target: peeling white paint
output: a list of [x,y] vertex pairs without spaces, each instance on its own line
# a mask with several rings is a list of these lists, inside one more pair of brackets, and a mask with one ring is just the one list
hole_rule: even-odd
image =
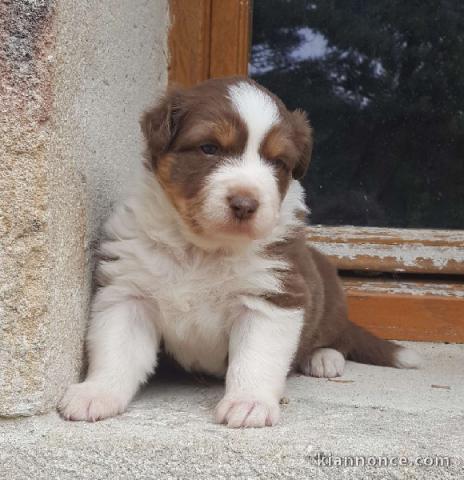
[[427,283],[408,281],[385,281],[381,280],[367,281],[357,281],[350,279],[344,282],[346,290],[352,291],[358,291],[364,293],[377,293],[382,294],[405,295],[431,296],[464,299],[464,284],[450,283]]
[[[432,266],[437,269],[442,270],[448,266],[451,262],[460,263],[464,263],[464,248],[448,247],[428,247],[420,245],[400,245],[392,246],[366,245],[318,242],[311,242],[311,245],[317,248],[328,255],[353,261],[362,256],[368,256],[382,260],[389,259],[396,263],[409,267],[415,267],[420,268],[422,262],[431,262]],[[462,272],[464,274],[464,264]]]
[[343,269],[376,269],[384,271],[464,274],[464,232],[460,231],[417,230],[397,229],[362,228],[356,229],[352,227],[319,227],[308,227],[308,243],[335,259],[336,263]]

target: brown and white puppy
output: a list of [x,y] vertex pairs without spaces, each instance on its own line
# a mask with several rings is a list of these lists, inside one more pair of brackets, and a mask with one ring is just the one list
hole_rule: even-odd
[[279,403],[288,373],[293,369],[322,378],[342,375],[346,358],[386,366],[417,367],[417,354],[372,335],[348,321],[344,295],[334,267],[319,253],[306,245],[304,232],[306,211],[303,191],[297,179],[307,170],[312,148],[312,131],[302,111],[289,112],[277,97],[247,78],[210,80],[189,90],[170,90],[157,106],[143,115],[142,126],[147,145],[144,174],[133,193],[108,220],[98,272],[99,289],[94,300],[88,335],[89,370],[85,382],[70,386],[59,407],[65,419],[95,421],[123,412],[140,386],[155,369],[160,345],[186,369],[226,377],[226,391],[215,412],[216,421],[232,427],[258,427],[275,424],[279,418]]

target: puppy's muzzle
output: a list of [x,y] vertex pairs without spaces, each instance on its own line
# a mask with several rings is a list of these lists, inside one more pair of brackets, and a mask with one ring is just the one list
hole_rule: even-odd
[[251,196],[247,195],[232,195],[227,198],[229,207],[232,213],[233,217],[240,221],[244,221],[249,220],[253,217],[258,209],[259,205],[258,200]]

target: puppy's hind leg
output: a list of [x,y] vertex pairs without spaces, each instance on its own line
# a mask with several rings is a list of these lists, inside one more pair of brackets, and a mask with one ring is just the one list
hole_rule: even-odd
[[65,419],[92,421],[100,420],[123,412],[135,394],[140,384],[144,382],[155,367],[159,343],[159,339],[153,321],[154,309],[143,299],[129,297],[116,303],[110,300],[119,297],[118,292],[111,291],[113,287],[107,286],[98,293],[95,302],[87,339],[87,346],[89,357],[89,368],[86,380],[82,383],[70,386],[61,401],[58,408]]
[[318,377],[331,378],[341,376],[343,373],[345,365],[345,358],[342,353],[332,348],[317,348],[306,358],[300,362],[299,367],[303,374],[310,376]]

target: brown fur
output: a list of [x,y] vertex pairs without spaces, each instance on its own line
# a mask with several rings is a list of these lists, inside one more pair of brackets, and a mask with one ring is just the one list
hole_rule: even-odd
[[339,351],[347,358],[360,362],[386,366],[394,366],[395,354],[400,347],[393,343],[376,337],[349,320],[345,295],[336,269],[324,255],[306,244],[304,228],[285,242],[273,245],[268,254],[283,258],[290,262],[290,271],[281,275],[284,293],[267,298],[282,308],[305,308],[305,319],[298,350],[293,363],[293,369],[298,370],[311,356],[315,349],[325,347],[332,348]]
[[[203,189],[205,180],[228,156],[241,154],[245,148],[248,134],[245,126],[239,116],[231,106],[227,93],[228,86],[239,81],[246,81],[256,85],[261,89],[265,90],[250,79],[237,77],[206,81],[190,89],[170,89],[158,105],[142,114],[141,125],[147,145],[145,166],[154,172],[167,195],[185,222],[196,234],[205,235],[199,216],[203,199]],[[276,101],[283,121],[274,127],[263,141],[260,150],[264,159],[274,165],[278,179],[278,186],[282,199],[285,195],[292,175],[299,176],[307,167],[312,146],[311,129],[304,114],[300,112],[289,112],[278,98],[266,91]],[[218,148],[217,154],[205,155],[199,147],[206,144],[215,144]]]
[[284,124],[279,124],[272,128],[263,141],[260,147],[260,155],[275,167],[278,180],[278,187],[282,199],[287,191],[291,174],[298,164],[301,153],[297,146],[292,139],[292,132],[288,125]]
[[[227,155],[240,154],[245,148],[247,136],[246,129],[238,115],[233,112],[226,97],[227,82],[211,82],[209,86],[205,83],[188,90],[173,89],[159,102],[158,106],[144,113],[141,121],[142,129],[147,141],[147,164],[157,176],[165,192],[187,225],[197,234],[206,234],[202,230],[198,217],[203,197],[202,191],[206,177],[214,170]],[[218,145],[218,154],[207,155],[201,151],[200,146],[207,144]]]
[[304,176],[309,166],[313,147],[313,131],[308,120],[306,113],[302,110],[296,110],[290,113],[283,102],[274,94],[255,82],[251,82],[256,86],[264,91],[273,98],[277,105],[284,121],[279,126],[284,128],[288,133],[292,142],[296,148],[298,155],[295,163],[292,167],[292,174],[295,179],[299,179]]
[[[291,177],[301,178],[308,168],[313,144],[312,130],[304,112],[300,111],[289,112],[277,97],[249,79],[235,77],[205,82],[189,90],[172,89],[155,107],[144,114],[141,121],[142,129],[147,142],[146,166],[156,174],[164,190],[188,226],[196,233],[203,234],[197,215],[203,200],[202,193],[205,178],[229,155],[243,153],[247,139],[247,129],[231,106],[227,96],[227,87],[236,81],[248,81],[263,90],[275,100],[283,120],[270,130],[260,147],[260,155],[275,167],[281,197],[285,197]],[[283,258],[290,262],[290,270],[274,272],[282,279],[283,294],[266,296],[267,300],[283,308],[303,308],[305,312],[305,321],[298,350],[293,363],[296,369],[309,358],[314,350],[321,347],[330,347],[355,360],[382,365],[393,365],[397,345],[377,338],[349,321],[344,293],[336,270],[322,254],[306,245],[304,229],[302,228],[285,241],[274,244],[268,250],[267,254]],[[213,144],[218,146],[217,154],[205,155],[199,147],[205,144]]]

